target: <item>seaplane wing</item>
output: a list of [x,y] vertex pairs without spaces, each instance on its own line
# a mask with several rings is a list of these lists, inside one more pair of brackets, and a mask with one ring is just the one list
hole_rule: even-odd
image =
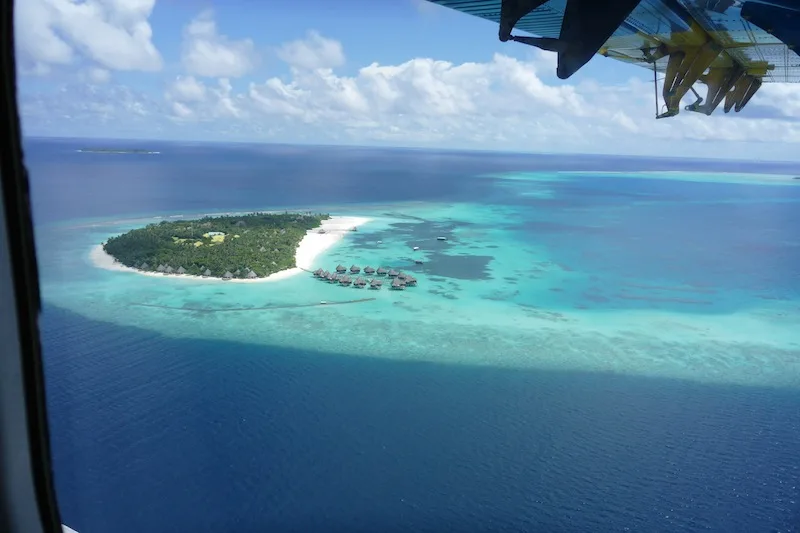
[[[568,79],[596,54],[645,67],[653,71],[654,83],[663,82],[662,103],[657,102],[657,119],[679,114],[682,99],[690,90],[697,99],[684,109],[709,115],[722,103],[725,112],[742,110],[762,85],[771,82],[800,82],[800,57],[795,52],[800,44],[800,0],[427,0],[434,3],[498,23],[500,40],[522,43],[558,54],[557,76],[562,79]],[[706,96],[701,98],[694,86],[699,82],[706,86]]]

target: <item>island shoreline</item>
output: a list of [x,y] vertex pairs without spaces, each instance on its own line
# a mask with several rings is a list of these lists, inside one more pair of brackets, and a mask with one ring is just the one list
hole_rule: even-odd
[[242,283],[259,283],[280,281],[311,270],[317,257],[339,242],[353,229],[370,222],[371,218],[350,216],[333,216],[327,220],[323,220],[320,226],[308,231],[299,244],[295,253],[295,267],[277,272],[265,277],[253,279],[232,278],[227,280],[219,277],[156,272],[137,269],[123,265],[103,249],[103,244],[94,245],[89,253],[89,259],[95,267],[113,271],[128,272],[155,277],[166,277],[207,282]]

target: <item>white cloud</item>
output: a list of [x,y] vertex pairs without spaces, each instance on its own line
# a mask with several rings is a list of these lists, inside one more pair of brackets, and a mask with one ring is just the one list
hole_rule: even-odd
[[166,114],[160,101],[117,84],[90,85],[82,82],[52,85],[46,90],[26,90],[22,81],[19,105],[21,110],[23,131],[26,135],[84,136],[92,137],[101,136],[157,136],[163,129],[163,118]]
[[184,31],[184,38],[182,60],[185,70],[191,74],[209,77],[238,77],[244,75],[252,69],[257,61],[257,57],[252,40],[246,39],[235,41],[219,34],[211,11],[204,11],[188,24]]
[[203,83],[192,76],[186,77],[178,77],[169,87],[167,91],[167,98],[187,102],[199,102],[205,100],[206,96],[206,88]]
[[177,79],[166,90],[166,99],[171,102],[172,118],[179,120],[190,120],[207,121],[230,118],[239,119],[243,118],[245,113],[240,102],[245,98],[241,95],[235,95],[230,80],[226,78],[218,79],[216,85],[207,85],[191,76]]
[[187,105],[177,101],[172,103],[172,111],[176,118],[181,119],[186,119],[192,117],[194,113]]
[[31,68],[43,73],[49,70],[48,65],[53,64],[67,64],[73,60],[73,48],[55,32],[57,14],[44,1],[30,0],[17,2],[15,6],[15,29],[16,51],[23,61],[29,62]]
[[[487,62],[458,64],[420,57],[394,65],[369,64],[346,76],[334,68],[344,62],[344,54],[337,42],[312,32],[305,41],[294,41],[281,48],[281,55],[292,67],[287,78],[272,77],[258,83],[246,83],[222,75],[211,81],[190,75],[173,79],[160,102],[101,91],[76,97],[61,94],[50,99],[50,123],[63,114],[87,117],[91,110],[82,103],[93,100],[114,107],[94,109],[98,116],[115,118],[122,124],[139,124],[143,135],[154,135],[141,117],[168,122],[172,137],[214,139],[234,134],[238,139],[406,145],[553,152],[575,152],[747,158],[798,158],[792,144],[800,141],[800,87],[785,85],[765,86],[743,113],[725,115],[719,111],[712,117],[685,112],[671,119],[654,120],[652,85],[644,72],[642,77],[602,84],[588,79],[570,84],[557,79],[548,54],[537,52],[524,61],[499,54]],[[41,125],[46,121],[22,90],[25,120],[35,115]],[[119,112],[124,101],[131,116]],[[116,123],[103,118],[110,127]]]
[[87,76],[90,82],[98,84],[104,83],[108,83],[111,78],[111,74],[108,70],[100,68],[95,67],[88,69]]
[[321,36],[318,32],[310,31],[305,39],[289,42],[280,47],[277,52],[279,58],[294,68],[304,69],[332,68],[342,65],[345,61],[344,53],[341,45],[338,41]]
[[97,63],[106,69],[152,71],[159,70],[162,66],[161,56],[152,42],[152,30],[148,20],[156,0],[86,0],[82,2],[71,0],[21,0],[16,3],[15,21],[17,53],[21,60],[22,71],[47,72],[51,65],[64,65],[73,62],[77,54]]

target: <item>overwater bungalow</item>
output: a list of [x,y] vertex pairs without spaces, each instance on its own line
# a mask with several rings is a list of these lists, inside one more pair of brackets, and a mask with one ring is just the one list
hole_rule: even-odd
[[247,275],[246,277],[249,279],[254,279],[258,278],[257,274],[253,271],[251,270]]
[[316,277],[322,277],[324,273],[324,271],[320,268],[319,268],[313,272],[313,275]]
[[405,284],[409,286],[416,286],[417,282],[416,278],[407,275],[405,279]]
[[402,281],[406,279],[407,275],[403,272],[402,271],[397,274],[397,279],[398,279]]
[[339,280],[340,285],[347,286],[351,285],[352,281],[350,277],[351,276],[344,275],[346,276],[342,276]]
[[380,289],[382,286],[382,281],[378,279],[374,279],[370,281],[370,287],[368,288],[375,290]]
[[359,273],[361,269],[356,265],[352,265],[350,268],[350,272],[353,274],[355,274]]
[[206,277],[211,276],[212,273],[211,273],[210,269],[206,269],[203,273],[203,277],[204,276]]
[[379,267],[376,272],[377,275],[382,276],[387,274],[387,270],[385,268],[381,267]]
[[342,273],[346,272],[347,268],[340,264],[336,266],[336,272],[341,273]]
[[327,279],[329,283],[337,283],[339,280],[339,276],[333,273],[330,273]]
[[224,275],[223,274],[223,279],[228,280],[232,279],[233,278],[233,274],[229,271],[226,271]]
[[363,288],[367,283],[365,279],[361,277],[359,277],[354,281],[354,286],[358,288]]
[[399,274],[399,272],[393,269],[391,270],[389,270],[388,275],[389,277],[396,278]]
[[393,290],[402,290],[405,288],[405,284],[403,284],[400,280],[396,279],[394,279],[392,283],[390,288]]
[[375,269],[370,266],[366,266],[364,269],[364,273],[368,275],[372,275],[375,273]]
[[170,274],[174,273],[174,269],[170,266],[168,266],[164,269],[164,273],[169,274]]
[[186,270],[181,266],[179,266],[179,267],[176,271],[177,274],[186,274]]

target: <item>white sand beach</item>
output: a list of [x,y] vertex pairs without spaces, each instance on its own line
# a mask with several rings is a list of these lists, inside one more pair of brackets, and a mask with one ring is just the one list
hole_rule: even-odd
[[[347,235],[351,230],[369,222],[370,218],[347,216],[334,216],[322,222],[321,226],[309,231],[299,244],[296,253],[296,267],[274,273],[264,278],[223,280],[218,278],[208,278],[194,275],[168,274],[141,271],[121,264],[104,250],[101,244],[93,246],[88,257],[94,266],[108,270],[131,272],[147,276],[176,278],[197,280],[207,282],[242,283],[258,283],[279,281],[301,273],[314,267],[314,262],[318,256],[333,246]],[[324,229],[324,233],[319,232]]]

